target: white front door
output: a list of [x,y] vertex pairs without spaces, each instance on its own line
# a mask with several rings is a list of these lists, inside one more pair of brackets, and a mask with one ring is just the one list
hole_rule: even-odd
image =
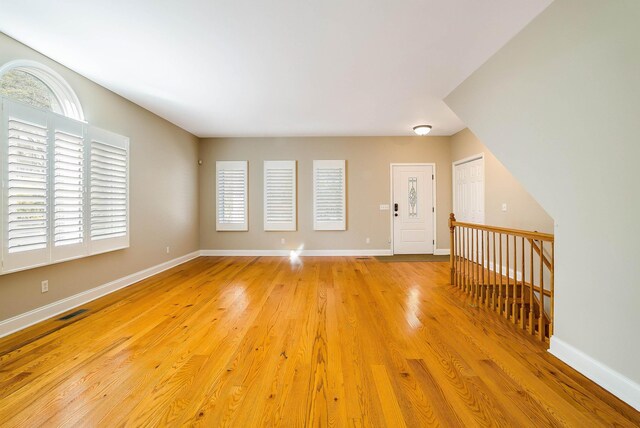
[[457,163],[454,164],[454,214],[457,221],[471,223],[484,224],[484,159],[480,157]]
[[434,170],[432,165],[409,165],[392,165],[392,184],[393,194],[391,207],[393,219],[393,254],[434,254],[434,185]]

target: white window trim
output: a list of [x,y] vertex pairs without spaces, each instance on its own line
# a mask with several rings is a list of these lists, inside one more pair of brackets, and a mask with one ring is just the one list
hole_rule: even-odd
[[84,121],[84,113],[77,95],[63,77],[50,68],[35,61],[21,59],[8,62],[0,67],[0,77],[9,71],[18,70],[31,74],[46,84],[52,91],[58,100],[63,111],[63,115],[75,120]]

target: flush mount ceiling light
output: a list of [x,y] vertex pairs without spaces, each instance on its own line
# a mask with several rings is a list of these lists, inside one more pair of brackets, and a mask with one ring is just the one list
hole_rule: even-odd
[[431,125],[418,125],[413,127],[414,132],[418,135],[420,136],[424,136],[428,134],[431,131],[432,127]]

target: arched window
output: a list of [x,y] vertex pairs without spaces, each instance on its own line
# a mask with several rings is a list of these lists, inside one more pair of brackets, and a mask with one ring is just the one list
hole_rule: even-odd
[[84,120],[84,115],[79,101],[75,93],[62,77],[48,67],[33,61],[23,60],[15,60],[0,67],[0,95],[13,100],[27,104],[34,107],[51,111],[78,120]]

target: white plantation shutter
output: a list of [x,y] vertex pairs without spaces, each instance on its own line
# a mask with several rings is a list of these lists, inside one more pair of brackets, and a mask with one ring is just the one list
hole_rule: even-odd
[[313,201],[314,223],[314,230],[346,230],[346,165],[344,160],[313,160],[313,187],[314,196]]
[[3,134],[2,173],[3,180],[2,199],[3,272],[15,271],[49,263],[50,243],[48,229],[48,224],[50,213],[48,208],[49,192],[49,183],[48,179],[50,150],[48,139],[47,113],[5,100],[3,100]]
[[295,231],[297,226],[296,217],[296,161],[264,161],[264,231]]
[[0,274],[7,273],[128,247],[129,243],[129,142],[127,137],[90,127],[86,123],[16,102],[0,98],[2,110],[0,132],[0,176],[2,180],[0,191],[1,210],[0,223],[0,235],[2,239]]
[[247,199],[248,179],[248,161],[216,161],[216,231],[248,231],[248,203]]
[[71,259],[87,255],[85,210],[86,198],[85,186],[86,160],[84,133],[85,127],[83,123],[63,117],[56,117],[53,122],[53,178],[52,182],[53,190],[53,239],[52,258],[53,262]]
[[89,131],[90,151],[90,172],[90,226],[91,254],[129,247],[129,139],[114,133],[92,127]]

